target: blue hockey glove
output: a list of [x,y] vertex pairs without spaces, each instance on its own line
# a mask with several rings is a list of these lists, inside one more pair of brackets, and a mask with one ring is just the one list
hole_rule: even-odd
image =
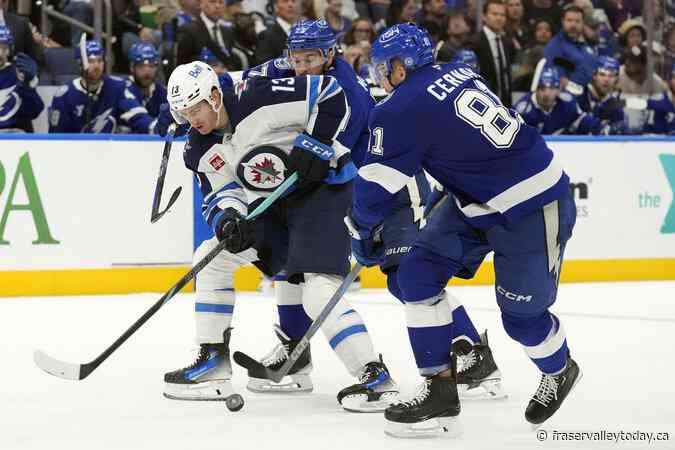
[[309,184],[316,183],[323,181],[328,175],[330,167],[330,160],[334,157],[334,152],[333,148],[306,134],[302,133],[295,139],[293,148],[289,156],[287,168],[289,173],[297,172],[299,177],[298,187],[303,188]]
[[426,200],[423,215],[425,219],[429,217],[435,209],[440,206],[443,202],[447,200],[448,196],[447,191],[438,189],[439,188],[434,187],[431,191]]
[[381,241],[381,226],[370,228],[361,227],[353,217],[351,208],[344,220],[351,238],[351,243],[352,253],[359,263],[366,267],[378,265],[384,254],[384,247]]
[[232,208],[225,209],[223,217],[215,228],[215,233],[218,240],[226,242],[225,247],[230,253],[236,254],[248,249],[252,246],[255,240],[254,231],[251,223],[237,210]]
[[26,85],[30,85],[36,76],[38,72],[38,67],[36,62],[29,56],[24,53],[18,53],[15,58],[14,63],[16,67],[17,71],[17,75],[20,81]]

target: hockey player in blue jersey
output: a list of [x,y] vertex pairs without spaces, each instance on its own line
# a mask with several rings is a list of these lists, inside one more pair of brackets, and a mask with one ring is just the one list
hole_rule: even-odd
[[675,63],[671,68],[668,84],[669,90],[655,95],[647,101],[648,118],[644,126],[644,133],[663,134],[667,134],[671,135],[675,134]]
[[13,51],[13,39],[9,29],[0,22],[0,132],[33,132],[31,121],[39,115],[45,107],[35,88],[38,82],[37,75],[37,64],[26,54],[20,53],[15,56],[13,62],[9,61]]
[[227,73],[227,69],[221,60],[217,58],[213,52],[206,47],[203,47],[199,55],[199,60],[208,64],[213,68],[217,75],[221,75]]
[[570,357],[562,322],[548,310],[555,300],[564,249],[575,222],[576,210],[568,185],[569,178],[555,160],[554,155],[536,129],[525,124],[516,111],[504,107],[479,76],[467,66],[458,64],[433,65],[433,45],[427,32],[412,24],[400,24],[385,30],[373,44],[374,75],[391,95],[372,110],[369,121],[371,136],[368,155],[356,178],[353,206],[346,220],[352,233],[352,252],[366,265],[381,251],[373,237],[390,211],[391,199],[422,167],[452,195],[439,206],[398,268],[398,283],[407,307],[405,313],[411,345],[424,382],[414,398],[386,408],[385,417],[390,435],[407,437],[455,431],[460,408],[449,344],[453,324],[445,288],[450,277],[471,278],[487,254],[493,250],[496,279],[495,292],[505,330],[522,347],[541,373],[540,385],[526,408],[525,417],[531,424],[541,424],[557,410],[581,375],[578,366]]
[[468,65],[474,72],[479,73],[480,71],[478,59],[476,54],[473,50],[467,49],[459,49],[452,58],[450,62],[457,64],[462,63]]
[[154,45],[150,43],[139,42],[133,45],[129,51],[128,57],[131,72],[129,89],[134,95],[136,99],[147,111],[150,116],[156,119],[158,117],[161,105],[166,103],[166,88],[161,82],[157,81],[157,77],[160,61],[160,57],[158,52]]
[[[346,128],[336,137],[341,144],[350,149],[353,161],[357,167],[361,166],[367,152],[369,135],[367,126],[369,113],[375,103],[370,94],[366,83],[336,51],[337,37],[324,19],[300,21],[293,26],[288,36],[286,57],[273,60],[245,72],[244,77],[258,77],[279,78],[304,75],[331,75],[339,82],[345,94],[350,113]],[[402,302],[396,280],[399,262],[408,251],[418,232],[425,222],[423,215],[424,202],[429,193],[429,183],[421,170],[395,197],[393,210],[384,223],[382,238],[383,255],[375,262],[386,275],[388,290]],[[499,398],[504,396],[501,386],[501,376],[487,347],[469,319],[463,306],[456,301],[454,314],[457,322],[463,324],[457,335],[464,342],[456,344],[463,348],[466,362],[462,380],[462,395],[476,397]],[[302,309],[302,292],[300,286],[288,284],[282,276],[275,277],[275,284],[280,322],[280,328],[277,333],[283,343],[261,361],[274,364],[273,371],[278,369],[308,329],[311,321]],[[251,379],[248,388],[258,392],[305,390],[302,381],[311,383],[306,368],[297,368],[304,376],[290,384],[286,383],[281,387],[269,380]],[[360,409],[357,398],[338,398],[343,406],[353,409]],[[378,365],[373,365],[372,370],[379,370]]]
[[114,133],[122,121],[127,123],[135,133],[142,134],[153,133],[156,121],[138,101],[132,93],[126,80],[104,74],[104,52],[101,43],[95,40],[85,41],[83,34],[83,39],[75,50],[75,57],[81,65],[82,75],[60,89],[54,97],[49,113],[49,133]]
[[542,134],[609,134],[609,126],[604,125],[600,120],[592,114],[583,112],[572,93],[560,91],[560,76],[556,68],[549,66],[542,70],[535,92],[524,95],[515,105],[515,109],[519,112],[526,123],[535,128]]
[[616,87],[617,85],[620,64],[618,60],[609,56],[601,56],[597,58],[597,64],[591,82],[584,87],[583,92],[577,99],[580,108],[583,112],[591,114],[598,119],[605,125],[609,125],[609,134],[624,134],[627,130],[627,120],[624,113],[622,100],[620,98],[620,94]]
[[[227,249],[209,263],[196,279],[196,327],[200,353],[194,365],[165,374],[166,396],[179,399],[220,400],[232,392],[230,383],[229,340],[235,297],[233,286],[234,271],[241,265],[253,263],[270,277],[285,268],[290,283],[302,283],[302,307],[310,317],[316,317],[338,288],[349,269],[349,238],[341,218],[351,202],[352,180],[356,173],[349,150],[335,138],[347,124],[348,114],[344,93],[335,79],[327,76],[307,76],[277,79],[253,78],[242,81],[233,88],[228,75],[218,78],[211,67],[200,61],[176,67],[169,80],[167,97],[176,122],[188,122],[192,126],[184,152],[185,165],[194,172],[204,196],[203,212],[216,237],[201,244],[194,257],[197,261],[224,239]],[[377,355],[361,317],[343,297],[322,325],[322,329],[332,348],[350,373],[359,379],[358,384],[346,388],[351,394],[363,396],[364,408],[381,411],[398,395],[397,388]],[[297,172],[300,179],[294,192],[279,200],[260,217],[249,223],[244,215],[284,181],[286,174]],[[302,355],[297,365],[304,368],[307,362]],[[358,387],[365,383],[370,387],[361,392]]]

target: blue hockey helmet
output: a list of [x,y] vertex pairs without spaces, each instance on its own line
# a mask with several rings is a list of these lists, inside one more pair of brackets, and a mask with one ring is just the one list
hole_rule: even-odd
[[215,55],[215,54],[206,47],[202,47],[202,48],[199,55],[199,60],[208,64],[219,62],[218,58]]
[[479,72],[478,63],[478,59],[476,54],[473,50],[461,49],[452,57],[451,63],[461,63],[469,65],[475,72]]
[[75,59],[81,62],[86,68],[88,59],[96,57],[103,58],[104,52],[103,46],[100,42],[96,40],[92,40],[86,41],[83,34],[79,45],[74,48],[74,53]]
[[609,72],[614,75],[618,75],[620,66],[620,64],[618,60],[612,57],[608,56],[599,56],[596,61],[595,73],[601,70]]
[[329,50],[335,47],[338,38],[324,18],[317,20],[302,20],[296,23],[290,30],[287,40],[287,51],[319,49],[325,57]]
[[4,24],[0,23],[0,44],[3,44],[7,46],[11,49],[14,43],[12,35],[8,27],[7,28]]
[[129,50],[128,55],[128,59],[131,65],[147,63],[154,64],[159,64],[160,58],[158,51],[152,43],[139,42],[133,45]]
[[393,26],[382,32],[372,46],[371,59],[372,63],[371,78],[378,83],[384,78],[388,78],[392,70],[391,62],[395,59],[399,59],[406,69],[410,71],[434,63],[433,44],[430,36],[426,30],[412,23],[401,23]]
[[545,87],[560,88],[560,75],[558,71],[555,67],[551,66],[546,66],[542,71],[537,86],[538,88]]

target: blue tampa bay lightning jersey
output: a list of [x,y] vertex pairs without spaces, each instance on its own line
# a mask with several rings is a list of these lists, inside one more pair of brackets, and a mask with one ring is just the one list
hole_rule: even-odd
[[581,95],[576,99],[580,108],[583,112],[588,113],[598,119],[604,124],[609,124],[612,134],[623,134],[627,132],[627,121],[619,96],[619,92],[613,92],[601,99],[592,84],[588,83],[585,87]]
[[648,117],[644,127],[644,133],[663,134],[675,134],[675,104],[672,93],[669,91],[653,95],[647,102]]
[[34,88],[32,88],[19,81],[17,77],[16,68],[13,64],[7,63],[0,71],[0,129],[18,129],[31,132],[32,128],[30,121],[36,118],[41,113],[44,108],[44,104]]
[[156,119],[159,115],[159,111],[160,107],[163,103],[167,103],[167,96],[166,98],[167,91],[165,86],[158,82],[154,82],[149,88],[149,92],[147,96],[145,96],[140,86],[135,83],[133,77],[129,76],[129,89],[141,106],[143,106],[147,111],[149,115]]
[[560,92],[551,111],[547,112],[542,109],[537,102],[535,93],[527,93],[513,106],[520,113],[527,124],[537,129],[543,135],[572,134],[604,134],[610,127],[605,127],[601,121],[591,114],[583,111],[573,96],[567,92]]
[[371,113],[369,124],[371,135],[369,150],[365,163],[359,170],[355,185],[353,214],[358,223],[364,226],[376,226],[390,210],[389,199],[406,184],[411,176],[423,168],[451,193],[467,220],[476,227],[488,228],[498,223],[514,221],[561,197],[568,191],[568,177],[554,159],[554,155],[535,128],[525,124],[517,112],[504,107],[479,76],[466,65],[450,63],[423,67],[410,73],[388,98],[378,104]]
[[326,183],[339,184],[351,181],[357,175],[348,150],[336,140],[337,135],[346,125],[348,118],[345,96],[335,78],[324,76],[302,76],[282,79],[251,78],[235,84],[235,96],[225,95],[225,103],[230,121],[230,134],[220,130],[202,136],[195,128],[190,131],[184,153],[185,166],[194,172],[204,198],[202,209],[205,219],[210,226],[216,227],[226,208],[233,207],[245,215],[247,205],[268,195],[284,181],[288,155],[293,148],[297,139],[305,135],[320,142],[333,144],[334,154]]
[[49,133],[114,133],[121,121],[129,124],[134,133],[142,134],[153,133],[156,122],[141,105],[128,87],[128,81],[119,78],[104,75],[101,85],[95,93],[87,93],[81,82],[81,78],[77,78],[67,85],[63,86],[54,98],[49,112]]

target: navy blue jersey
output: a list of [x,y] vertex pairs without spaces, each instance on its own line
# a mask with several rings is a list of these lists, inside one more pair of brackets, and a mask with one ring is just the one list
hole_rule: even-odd
[[582,94],[576,98],[581,110],[592,115],[600,120],[604,124],[609,124],[612,134],[624,134],[627,130],[627,121],[619,96],[619,92],[613,92],[601,99],[590,82],[585,86]]
[[655,95],[649,99],[647,108],[649,113],[648,118],[644,126],[644,133],[665,134],[675,134],[675,104],[672,93],[669,90]]
[[6,64],[0,71],[0,129],[20,129],[26,131],[31,131],[32,127],[30,121],[34,119],[41,113],[44,108],[44,104],[34,88],[32,88],[19,81],[17,77],[16,68],[13,64]]
[[554,160],[554,155],[535,128],[527,125],[516,111],[506,108],[488,88],[483,80],[465,64],[450,64],[425,66],[408,74],[407,78],[391,95],[372,110],[369,123],[371,134],[369,151],[355,181],[355,195],[353,213],[357,221],[364,226],[376,226],[390,212],[390,198],[407,184],[411,176],[423,168],[453,194],[467,220],[475,226],[488,228],[496,224],[517,220],[568,192],[568,177]]
[[120,78],[104,75],[101,85],[95,93],[87,93],[81,82],[81,78],[77,78],[67,85],[63,86],[54,98],[49,112],[49,133],[114,133],[119,123],[124,122],[128,123],[134,132],[140,134],[152,133],[156,122],[141,105],[128,87],[128,82]]
[[134,81],[133,77],[129,76],[129,89],[135,97],[138,102],[146,109],[149,115],[156,119],[159,115],[159,111],[160,107],[163,103],[167,103],[167,91],[165,86],[158,82],[154,82],[149,88],[149,95],[145,96],[142,89]]
[[550,112],[545,111],[537,104],[535,92],[526,94],[513,106],[520,113],[527,124],[537,129],[543,135],[556,134],[601,134],[608,130],[599,119],[589,113],[584,113],[571,93],[561,92]]
[[345,97],[339,84],[334,78],[323,76],[302,76],[291,78],[274,79],[264,78],[250,78],[235,85],[235,95],[226,99],[226,107],[230,121],[231,135],[218,130],[204,136],[194,129],[190,131],[184,153],[185,166],[194,172],[204,197],[203,210],[205,219],[210,226],[216,227],[227,208],[235,208],[245,215],[248,204],[268,195],[284,181],[287,158],[299,136],[306,135],[319,142],[332,144],[334,151],[328,178],[324,181],[329,184],[341,184],[351,181],[357,173],[348,150],[335,139],[346,125],[348,117]]

